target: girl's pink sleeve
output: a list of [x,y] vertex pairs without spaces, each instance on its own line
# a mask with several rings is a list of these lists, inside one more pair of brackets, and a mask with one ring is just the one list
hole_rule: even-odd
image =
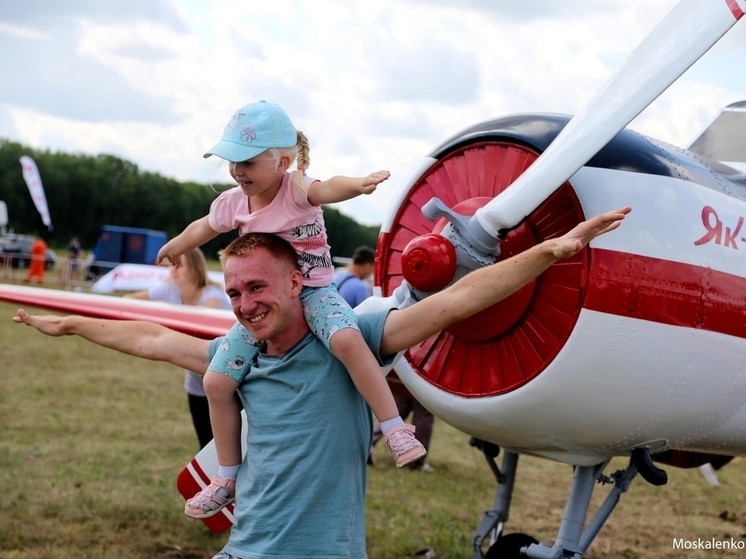
[[298,171],[294,171],[291,175],[290,180],[292,188],[292,193],[291,197],[293,201],[301,210],[305,210],[318,207],[310,202],[308,199],[308,191],[311,184],[319,180],[302,174],[301,185],[296,184]]
[[232,189],[222,192],[211,204],[208,216],[208,222],[211,228],[218,233],[222,233],[234,230],[239,227],[236,217],[242,197],[244,200],[245,196],[238,186]]

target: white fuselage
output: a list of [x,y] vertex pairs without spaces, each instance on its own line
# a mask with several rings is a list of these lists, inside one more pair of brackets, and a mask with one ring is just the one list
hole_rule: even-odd
[[[746,454],[746,338],[700,328],[640,319],[583,308],[565,345],[543,371],[527,383],[507,393],[482,397],[465,397],[444,391],[422,377],[402,359],[394,370],[413,395],[440,418],[468,434],[518,452],[539,455],[576,464],[591,465],[615,455],[628,454],[633,447],[648,446],[651,450],[684,449],[732,455]],[[629,204],[634,209],[621,228],[590,243],[591,251],[600,249],[691,265],[687,270],[709,269],[741,278],[740,288],[746,287],[746,240],[733,234],[742,216],[746,216],[746,202],[689,181],[614,170],[584,167],[570,179],[586,217]],[[729,296],[746,299],[746,288],[739,292],[737,286]],[[707,214],[709,222],[703,224],[703,207],[715,210]],[[732,237],[726,244],[726,227]],[[724,233],[717,239],[718,226]],[[709,234],[710,241],[700,241]]]

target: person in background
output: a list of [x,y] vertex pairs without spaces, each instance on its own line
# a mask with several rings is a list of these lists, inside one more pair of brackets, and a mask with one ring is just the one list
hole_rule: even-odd
[[44,239],[38,236],[30,249],[30,261],[29,268],[24,280],[24,283],[28,283],[35,277],[40,286],[44,283],[46,268],[46,253],[48,246]]
[[350,307],[354,308],[371,295],[371,289],[369,284],[365,281],[373,274],[375,265],[375,252],[372,248],[365,246],[361,246],[356,248],[353,254],[352,261],[345,269],[340,271],[335,274],[333,280],[337,287],[338,293],[346,300]]
[[[230,310],[231,304],[222,286],[209,280],[205,258],[200,249],[192,249],[184,254],[181,267],[170,266],[170,280],[148,289],[127,294],[123,297],[165,302],[182,305],[193,305]],[[185,370],[184,385],[188,398],[189,407],[200,448],[204,448],[213,439],[213,434],[210,420],[208,400],[203,387],[203,375],[189,370]]]
[[64,284],[69,284],[74,281],[78,281],[79,279],[80,262],[81,250],[81,246],[77,237],[72,237],[67,247],[67,260],[65,270]]
[[85,281],[95,282],[98,278],[100,274],[100,268],[97,261],[101,251],[101,247],[103,240],[100,236],[93,248],[89,253],[84,263],[85,273]]

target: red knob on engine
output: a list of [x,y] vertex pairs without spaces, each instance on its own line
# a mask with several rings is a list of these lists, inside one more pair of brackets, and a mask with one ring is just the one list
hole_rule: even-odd
[[401,265],[403,276],[412,287],[423,292],[433,292],[441,290],[449,284],[455,275],[457,264],[457,257],[453,245],[443,236],[436,234],[427,234],[416,238],[409,242],[402,253]]

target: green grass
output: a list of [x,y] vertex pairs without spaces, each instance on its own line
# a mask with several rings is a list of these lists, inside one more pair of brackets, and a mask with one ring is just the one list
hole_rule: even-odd
[[[120,355],[74,338],[49,338],[10,321],[17,306],[0,303],[0,559],[209,558],[226,542],[227,534],[212,534],[202,523],[183,516],[183,500],[174,487],[176,475],[197,450],[179,368]],[[492,506],[496,484],[481,454],[469,446],[467,436],[437,421],[429,459],[436,472],[429,475],[396,469],[382,444],[376,448],[377,465],[370,469],[367,502],[368,547],[370,559],[402,559],[423,548],[434,548],[439,559],[471,559],[470,541],[483,512]],[[598,559],[625,558],[713,558],[742,556],[743,552],[673,551],[672,538],[742,538],[746,531],[746,472],[740,458],[720,471],[721,488],[710,488],[697,470],[668,469],[670,483],[657,489],[637,478],[585,557]],[[507,532],[526,532],[545,542],[553,543],[571,478],[570,466],[529,457],[521,457]],[[607,494],[601,487],[594,496],[594,506]]]

